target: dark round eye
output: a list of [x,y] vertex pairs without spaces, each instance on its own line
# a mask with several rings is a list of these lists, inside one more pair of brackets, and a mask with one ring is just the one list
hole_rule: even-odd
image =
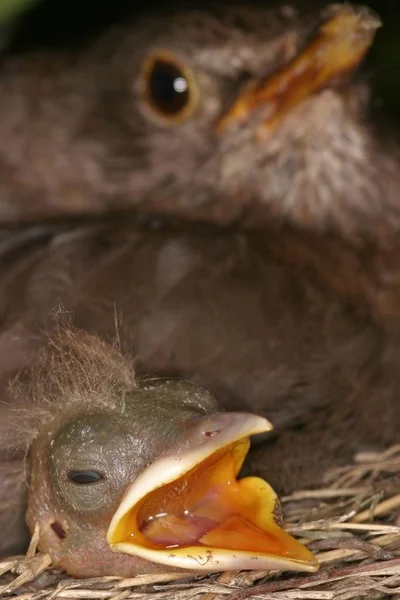
[[87,485],[95,483],[103,479],[103,475],[95,471],[77,471],[73,470],[68,473],[68,479],[73,482],[80,485]]
[[153,57],[146,63],[143,75],[144,77],[145,93],[147,101],[153,110],[161,117],[173,121],[179,120],[187,116],[189,112],[191,113],[194,106],[194,85],[193,80],[188,71],[172,60],[161,57]]

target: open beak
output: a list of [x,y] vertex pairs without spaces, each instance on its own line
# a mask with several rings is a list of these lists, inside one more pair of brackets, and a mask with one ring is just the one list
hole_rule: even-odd
[[109,526],[107,541],[113,551],[138,556],[152,562],[191,570],[221,571],[226,570],[288,570],[313,572],[318,569],[318,562],[311,552],[282,529],[280,519],[280,506],[278,498],[267,482],[255,477],[236,479],[250,446],[249,436],[271,430],[272,426],[266,419],[246,413],[226,413],[202,418],[192,426],[188,433],[188,440],[194,440],[193,444],[181,445],[146,468],[128,488]]
[[336,4],[330,6],[323,13],[320,24],[303,49],[290,63],[263,81],[255,81],[245,88],[226,115],[222,117],[217,126],[217,131],[221,132],[233,123],[247,119],[258,110],[263,109],[262,129],[264,134],[271,131],[292,108],[322,89],[332,84],[343,76],[352,72],[357,68],[372,44],[377,30],[381,25],[380,19],[368,7]]

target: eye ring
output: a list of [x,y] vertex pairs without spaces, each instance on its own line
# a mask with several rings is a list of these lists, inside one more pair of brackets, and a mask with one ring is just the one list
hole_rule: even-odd
[[184,66],[172,55],[162,52],[157,52],[152,54],[144,61],[139,80],[139,86],[144,107],[151,117],[170,125],[181,123],[193,115],[198,103],[198,87],[194,76],[190,69]]
[[92,485],[104,479],[104,476],[100,473],[96,471],[92,470],[72,470],[67,473],[68,480],[77,485]]

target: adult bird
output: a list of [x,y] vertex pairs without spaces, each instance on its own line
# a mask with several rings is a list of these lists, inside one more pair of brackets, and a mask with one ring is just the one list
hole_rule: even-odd
[[381,130],[376,131],[368,121],[369,89],[365,79],[352,76],[370,47],[381,21],[365,7],[334,5],[320,9],[321,2],[310,1],[297,6],[269,7],[245,5],[203,5],[197,11],[193,2],[185,10],[172,4],[105,33],[82,47],[4,54],[0,67],[0,135],[8,141],[0,151],[0,218],[2,222],[97,214],[106,211],[136,210],[142,214],[168,215],[216,223],[258,227],[274,218],[321,230],[333,228],[352,236],[372,230],[397,227],[398,156]]

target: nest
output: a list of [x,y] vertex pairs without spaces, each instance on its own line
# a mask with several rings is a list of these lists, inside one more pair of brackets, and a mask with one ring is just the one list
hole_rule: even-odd
[[310,575],[273,572],[228,572],[221,574],[157,574],[126,579],[111,577],[82,580],[73,579],[52,568],[50,555],[37,553],[37,535],[34,535],[27,554],[0,561],[0,597],[24,600],[58,599],[95,600],[244,600],[248,598],[270,600],[311,600],[400,598],[400,444],[382,453],[363,453],[355,456],[353,464],[328,473],[321,488],[308,491],[299,491],[282,499],[286,529],[309,546],[317,556],[321,564],[320,572]]

